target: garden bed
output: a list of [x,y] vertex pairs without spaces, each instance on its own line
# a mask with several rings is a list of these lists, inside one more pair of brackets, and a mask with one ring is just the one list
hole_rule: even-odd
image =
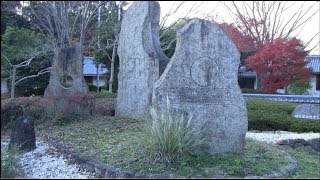
[[89,157],[105,164],[111,164],[115,167],[136,174],[150,175],[151,174],[160,174],[165,177],[176,178],[190,178],[195,177],[199,178],[222,177],[237,177],[241,178],[249,176],[264,176],[272,174],[290,165],[291,161],[287,153],[271,145],[267,145],[259,142],[246,140],[245,153],[241,155],[223,154],[225,155],[196,154],[182,157],[171,163],[156,162],[146,142],[144,131],[144,121],[104,116],[72,123],[62,126],[55,126],[39,131],[41,135],[59,143],[78,154]]

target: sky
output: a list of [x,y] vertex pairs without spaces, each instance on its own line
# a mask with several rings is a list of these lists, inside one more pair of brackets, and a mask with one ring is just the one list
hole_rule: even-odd
[[[299,1],[296,2],[288,2],[287,1],[288,5],[294,4],[290,6],[284,15],[283,21],[286,22],[296,13],[300,10],[304,10],[313,5],[305,17],[306,17],[317,11],[317,12],[305,25],[303,29],[299,29],[294,33],[291,34],[299,39],[301,39],[306,44],[311,38],[315,36],[309,45],[306,49],[310,49],[315,46],[317,46],[310,53],[310,55],[320,55],[320,34],[315,35],[320,32],[320,16],[319,12],[320,8],[320,1],[309,1],[305,2]],[[195,17],[205,19],[214,19],[218,22],[223,22],[232,23],[233,21],[232,16],[226,8],[218,1],[185,1],[183,3],[175,14],[169,16],[165,21],[165,25],[168,25],[176,21],[179,17],[183,17],[187,14],[192,17]],[[174,10],[182,1],[158,1],[160,5],[161,11],[160,23],[165,17],[165,15]],[[222,2],[229,3],[228,1],[224,1]],[[190,8],[193,11],[189,12]],[[235,3],[242,3],[239,1]]]

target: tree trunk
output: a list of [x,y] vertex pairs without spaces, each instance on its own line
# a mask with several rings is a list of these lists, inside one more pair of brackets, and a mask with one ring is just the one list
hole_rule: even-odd
[[288,94],[288,86],[285,86],[284,90],[286,91],[283,93]]
[[16,72],[16,68],[17,67],[13,66],[12,74],[11,85],[11,96],[10,97],[11,99],[14,98],[15,90],[15,84]]
[[260,93],[261,89],[261,77],[258,73],[256,77],[257,79],[257,91],[259,91]]
[[97,65],[97,92],[99,92],[99,65]]
[[114,74],[114,67],[115,59],[116,49],[116,45],[118,41],[118,38],[116,34],[116,38],[113,48],[111,63],[110,79],[109,80],[109,92],[112,93],[113,84]]

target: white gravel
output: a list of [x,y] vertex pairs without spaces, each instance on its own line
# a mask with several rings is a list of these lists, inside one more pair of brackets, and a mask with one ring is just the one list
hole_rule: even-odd
[[[22,168],[24,172],[25,178],[32,179],[93,179],[94,177],[92,173],[85,172],[81,172],[78,167],[74,164],[69,164],[66,158],[65,158],[52,147],[38,138],[36,140],[36,149],[27,153],[23,154],[19,162],[19,164]],[[8,141],[2,143],[2,145],[8,146]]]
[[303,139],[307,140],[315,138],[320,138],[320,133],[299,133],[284,131],[272,131],[254,132],[250,132],[250,131],[246,133],[246,138],[252,139],[268,143],[276,143],[281,140],[288,139]]
[[[55,151],[55,149],[44,142],[39,138],[37,138],[37,148],[34,150],[24,154],[19,162],[23,169],[26,176],[25,178],[40,179],[50,178],[57,179],[84,179],[95,178],[91,173],[83,172],[79,171],[76,165],[72,164],[68,164],[68,161],[61,155]],[[314,138],[320,138],[320,133],[296,133],[284,131],[272,131],[262,132],[250,131],[246,133],[246,138],[252,139],[269,143],[275,143],[280,140],[287,139],[296,139],[300,138],[306,140]],[[8,144],[8,140],[7,142],[2,142],[2,144]]]

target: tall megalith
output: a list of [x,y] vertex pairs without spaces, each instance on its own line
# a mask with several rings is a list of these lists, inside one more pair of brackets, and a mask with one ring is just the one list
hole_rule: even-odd
[[[55,108],[64,114],[90,114],[90,101],[89,89],[84,79],[83,72],[83,62],[82,49],[80,43],[72,46],[59,49],[54,56],[50,77],[49,83],[44,93],[44,97],[49,99]],[[50,111],[51,106],[47,106],[48,110]]]
[[46,89],[44,95],[45,97],[50,96],[54,96],[61,97],[68,96],[76,94],[87,94],[89,91],[88,87],[85,82],[83,75],[83,62],[81,48],[80,43],[66,48],[62,48],[55,54],[50,76],[49,84]]
[[152,96],[152,92],[155,81],[159,78],[159,74],[164,70],[166,63],[168,59],[161,50],[160,46],[159,37],[160,6],[157,2],[151,1],[136,1],[127,9],[122,20],[121,29],[119,37],[119,45],[118,50],[119,62],[118,87],[116,109],[116,116],[131,118],[150,118],[150,109]]
[[170,103],[170,111],[172,116],[176,118],[183,116],[187,117],[192,115],[195,128],[201,131],[203,136],[205,136],[209,142],[206,146],[199,148],[199,150],[213,154],[226,152],[235,153],[242,153],[244,149],[245,136],[248,126],[246,105],[237,81],[237,74],[240,57],[240,55],[235,45],[227,35],[215,24],[207,20],[194,19],[177,32],[177,44],[175,53],[168,64],[166,69],[154,86],[152,101],[152,106],[162,112],[166,112],[166,100],[168,95]]

